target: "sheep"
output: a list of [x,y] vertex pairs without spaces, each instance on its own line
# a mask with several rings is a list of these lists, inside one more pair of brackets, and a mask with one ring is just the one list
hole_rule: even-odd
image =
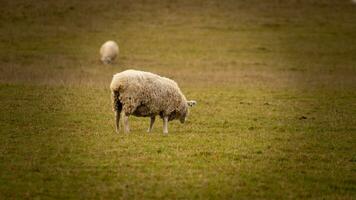
[[168,121],[179,119],[181,123],[185,123],[188,113],[188,107],[192,107],[197,104],[195,100],[187,101],[175,81],[149,72],[134,70],[127,70],[122,72],[121,72],[114,75],[110,86],[112,98],[112,102],[113,110],[115,114],[116,132],[119,133],[120,127],[120,114],[122,113],[124,128],[124,132],[129,133],[130,131],[128,121],[128,117],[131,115],[141,117],[150,117],[150,124],[147,132],[151,132],[157,115],[161,117],[163,121],[163,133],[168,134]]
[[113,62],[118,55],[119,51],[119,48],[116,42],[112,41],[107,41],[102,45],[100,49],[101,61],[105,64],[109,64],[113,63]]

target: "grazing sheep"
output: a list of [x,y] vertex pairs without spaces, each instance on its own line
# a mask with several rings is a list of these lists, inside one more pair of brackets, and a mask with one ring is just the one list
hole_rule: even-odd
[[109,64],[113,63],[113,62],[118,55],[119,51],[119,48],[116,42],[112,41],[107,41],[102,45],[100,49],[101,61],[105,64]]
[[188,106],[193,107],[196,103],[196,101],[187,101],[184,95],[183,95],[176,82],[170,79],[148,72],[133,70],[127,70],[114,75],[110,86],[112,93],[113,112],[115,112],[116,126],[116,131],[119,132],[120,126],[119,124],[121,111],[124,119],[124,128],[125,132],[129,133],[128,117],[131,115],[142,117],[150,117],[150,125],[147,132],[151,132],[157,114],[163,119],[163,133],[168,133],[168,121],[179,119],[181,123],[184,123],[188,114]]

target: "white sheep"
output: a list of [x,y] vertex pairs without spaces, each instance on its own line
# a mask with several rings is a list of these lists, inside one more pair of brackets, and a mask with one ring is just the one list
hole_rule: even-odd
[[131,115],[142,117],[150,117],[150,125],[147,132],[151,132],[156,116],[159,115],[163,120],[163,133],[168,134],[168,121],[179,119],[181,123],[184,123],[188,114],[188,106],[193,107],[196,103],[196,101],[187,101],[184,95],[183,95],[176,82],[170,79],[148,72],[133,70],[127,70],[120,73],[114,74],[110,87],[112,94],[113,111],[115,112],[116,131],[119,132],[120,126],[119,124],[120,120],[120,114],[122,113],[124,120],[124,131],[128,133],[129,132],[128,117]]
[[111,64],[115,59],[118,56],[119,52],[119,48],[116,42],[112,41],[107,41],[102,45],[100,49],[101,61],[105,64]]

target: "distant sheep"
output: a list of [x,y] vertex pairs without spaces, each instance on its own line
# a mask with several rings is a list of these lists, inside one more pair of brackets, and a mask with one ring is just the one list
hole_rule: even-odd
[[119,53],[119,48],[116,42],[112,41],[107,41],[102,45],[100,49],[101,61],[105,64],[109,64],[113,63],[113,62],[118,55]]
[[122,113],[124,120],[124,128],[125,132],[129,133],[128,117],[132,115],[140,117],[150,117],[150,125],[147,132],[151,132],[156,116],[159,115],[163,120],[163,133],[168,133],[168,121],[179,119],[181,123],[184,123],[188,114],[188,106],[191,107],[195,105],[197,101],[187,101],[184,95],[183,95],[176,82],[170,79],[148,72],[133,70],[127,70],[114,75],[110,86],[112,94],[113,111],[115,112],[116,131],[119,132],[120,126],[119,124],[120,120],[120,114]]

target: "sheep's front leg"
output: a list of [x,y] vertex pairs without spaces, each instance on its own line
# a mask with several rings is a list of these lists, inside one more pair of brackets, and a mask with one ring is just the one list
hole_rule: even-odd
[[168,117],[166,116],[164,117],[163,118],[163,132],[164,134],[168,134]]
[[147,131],[147,132],[151,132],[153,127],[153,125],[155,121],[155,116],[151,116],[150,119],[150,125]]
[[120,118],[120,112],[116,110],[115,113],[115,120],[116,124],[115,122],[116,128],[116,132],[119,133],[120,129],[120,122],[119,124]]
[[124,114],[124,118],[123,116],[124,120],[124,127],[125,133],[129,133],[130,131],[128,120],[129,116],[128,114]]

